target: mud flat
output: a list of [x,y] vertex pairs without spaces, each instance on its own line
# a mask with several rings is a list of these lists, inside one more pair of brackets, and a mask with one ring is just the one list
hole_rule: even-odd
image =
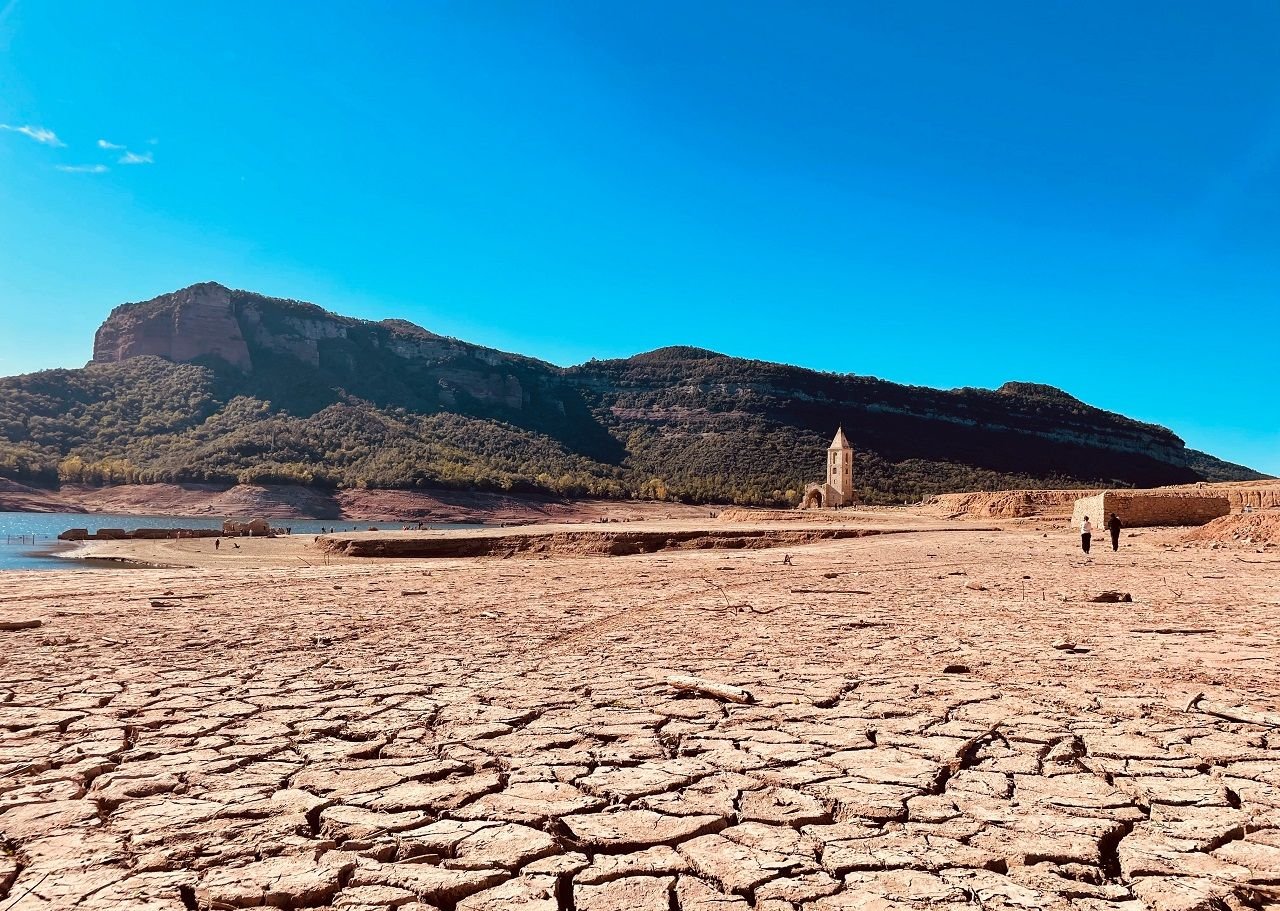
[[740,549],[794,547],[824,541],[892,534],[953,531],[958,532],[994,531],[998,529],[969,524],[901,520],[879,524],[789,523],[794,527],[780,528],[777,523],[709,525],[705,520],[646,522],[623,525],[556,525],[474,530],[405,532],[358,532],[323,536],[318,543],[324,552],[353,557],[398,558],[435,558],[562,554],[623,556],[677,549]]
[[858,510],[842,510],[837,517],[816,515],[810,520],[794,520],[802,513],[790,512],[785,523],[752,516],[752,521],[727,521],[705,514],[700,518],[541,524],[442,530],[404,531],[389,530],[254,538],[224,539],[217,550],[211,540],[160,540],[92,541],[64,555],[76,559],[114,559],[169,567],[268,566],[303,566],[315,563],[331,564],[365,560],[410,560],[473,557],[541,556],[551,554],[587,556],[620,556],[674,549],[738,549],[794,547],[818,541],[928,531],[991,531],[995,526],[974,521],[946,521],[914,509]]
[[[193,567],[0,575],[0,908],[97,911],[331,907],[364,911],[601,911],[836,911],[840,909],[1073,909],[1117,911],[1263,908],[1280,885],[1280,649],[1274,635],[1280,555],[1180,541],[1180,531],[1138,530],[1084,562],[1073,532],[1016,525],[1011,531],[931,531],[824,539],[790,548],[791,566],[777,549],[671,549],[621,558],[553,552],[531,559],[372,560],[335,555],[318,565],[312,539],[242,540],[242,552],[189,552]],[[104,542],[94,547],[196,548],[208,542]],[[1105,591],[1131,595],[1123,605],[1091,601]]]

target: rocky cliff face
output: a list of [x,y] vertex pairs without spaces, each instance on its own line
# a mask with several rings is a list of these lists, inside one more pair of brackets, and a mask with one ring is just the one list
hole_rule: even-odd
[[253,367],[247,344],[233,307],[229,290],[215,283],[202,283],[146,302],[122,305],[114,310],[96,333],[93,358],[94,363],[119,362],[131,357],[146,355],[159,356],[177,362],[189,362],[213,358],[246,372]]
[[136,356],[155,355],[175,362],[223,365],[260,378],[308,370],[323,374],[327,385],[359,387],[363,378],[399,371],[403,376],[421,378],[423,370],[433,373],[420,392],[443,407],[456,407],[470,400],[516,411],[530,404],[531,391],[520,375],[531,370],[551,376],[555,369],[535,361],[436,335],[402,319],[371,322],[340,316],[306,303],[232,290],[215,283],[203,283],[147,301],[122,305],[114,310],[96,333],[93,363],[117,363]]

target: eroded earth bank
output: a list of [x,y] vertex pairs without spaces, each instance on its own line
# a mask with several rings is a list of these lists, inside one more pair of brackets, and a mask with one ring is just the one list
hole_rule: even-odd
[[[1175,532],[1141,531],[1084,565],[1069,531],[1016,531],[927,532],[832,540],[781,550],[675,550],[627,557],[575,556],[341,562],[232,560],[191,569],[12,574],[0,578],[0,905],[5,911],[272,907],[480,911],[921,908],[1181,909],[1265,906],[1280,890],[1280,730],[1277,717],[1276,550],[1181,544]],[[752,694],[743,704],[672,688],[677,673],[737,685]],[[1132,604],[1087,601],[1107,589],[1132,593]]]

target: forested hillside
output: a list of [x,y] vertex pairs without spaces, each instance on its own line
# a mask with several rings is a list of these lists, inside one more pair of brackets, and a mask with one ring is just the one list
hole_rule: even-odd
[[1051,387],[1011,382],[998,390],[936,390],[735,358],[688,347],[565,368],[448,339],[399,321],[368,323],[329,314],[319,308],[205,284],[114,311],[98,334],[94,364],[0,380],[0,476],[43,483],[294,482],[320,486],[441,487],[752,504],[794,504],[805,481],[816,480],[836,424],[843,424],[857,450],[856,477],[867,503],[903,502],[944,491],[1029,486],[1139,485],[1256,478],[1262,475],[1188,449],[1168,430],[1095,409]]

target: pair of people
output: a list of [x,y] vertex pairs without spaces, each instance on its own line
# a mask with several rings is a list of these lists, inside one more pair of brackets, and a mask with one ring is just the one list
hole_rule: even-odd
[[[1118,551],[1119,536],[1122,526],[1117,514],[1113,512],[1107,524],[1111,539],[1113,551]],[[1085,516],[1081,525],[1081,540],[1083,552],[1087,555],[1090,551],[1092,532],[1092,524],[1088,516]]]

